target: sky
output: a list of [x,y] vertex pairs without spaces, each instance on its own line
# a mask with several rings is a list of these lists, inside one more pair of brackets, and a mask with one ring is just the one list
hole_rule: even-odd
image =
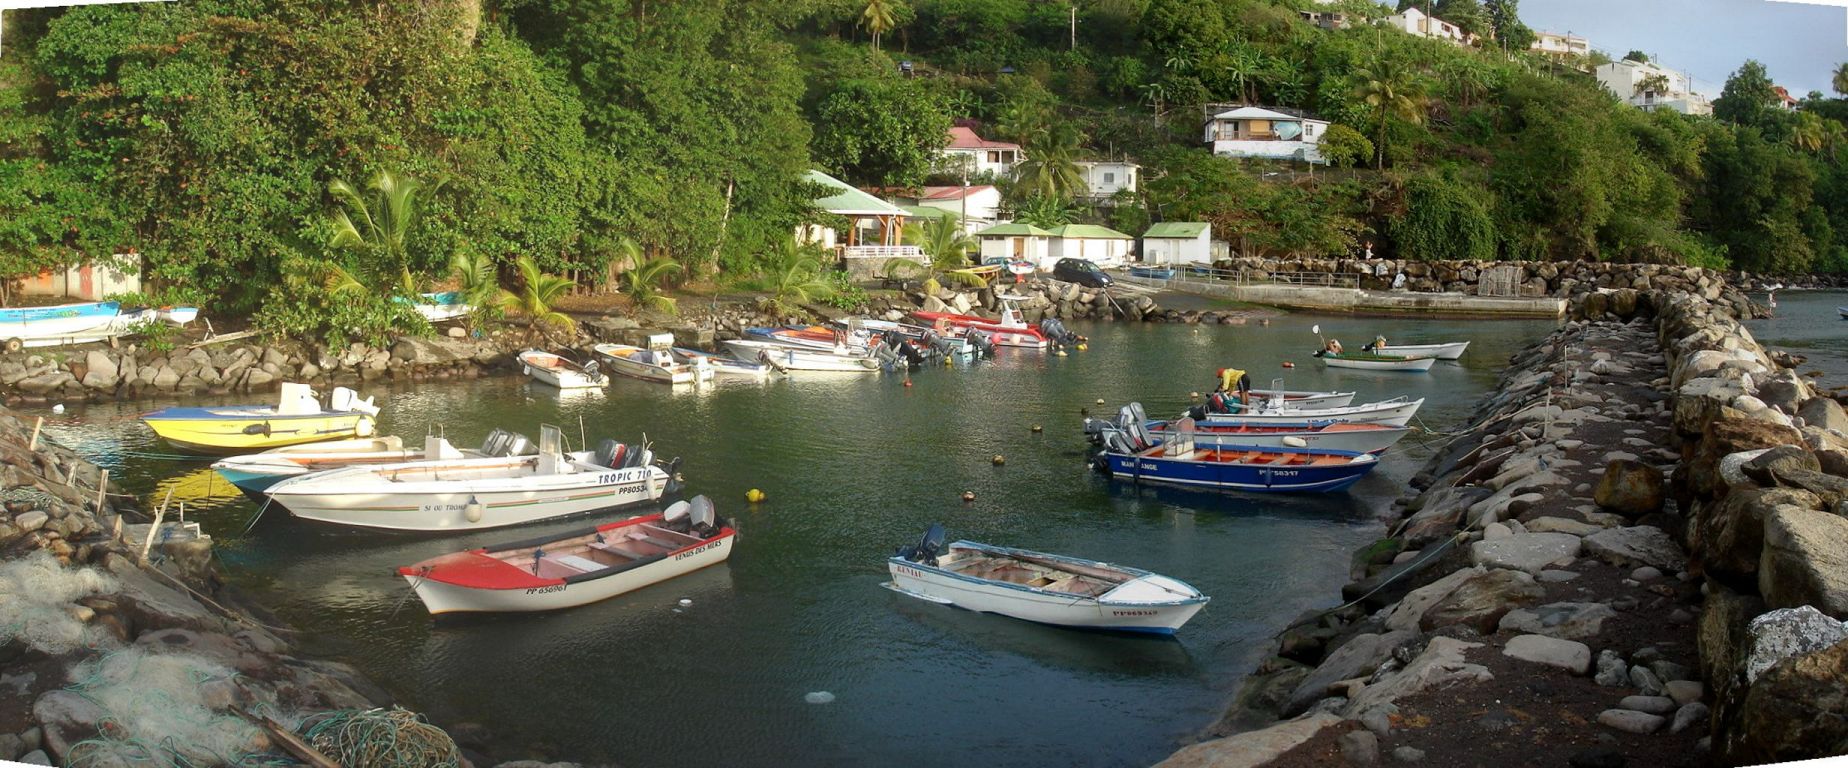
[[1785,86],[1797,99],[1815,89],[1833,97],[1829,80],[1834,67],[1848,60],[1848,0],[1816,0],[1840,3],[1838,7],[1759,0],[1522,0],[1517,7],[1524,22],[1534,29],[1587,37],[1591,46],[1619,59],[1630,50],[1640,50],[1664,66],[1685,72],[1694,79],[1694,90],[1717,98],[1727,76],[1749,58],[1764,63],[1774,83]]

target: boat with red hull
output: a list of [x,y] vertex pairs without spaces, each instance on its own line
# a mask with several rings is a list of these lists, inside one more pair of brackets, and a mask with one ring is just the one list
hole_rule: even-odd
[[1024,297],[1000,296],[1003,307],[1000,320],[991,320],[973,315],[944,312],[913,311],[911,316],[927,324],[945,323],[952,327],[988,333],[995,345],[1039,349],[1046,349],[1050,344],[1049,338],[1037,328],[1026,322],[1017,302]]

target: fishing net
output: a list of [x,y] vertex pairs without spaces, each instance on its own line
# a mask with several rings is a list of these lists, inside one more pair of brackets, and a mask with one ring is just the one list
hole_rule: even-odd
[[73,746],[66,763],[77,768],[123,764],[186,768],[193,766],[266,764],[267,757],[259,751],[269,744],[259,728],[237,716],[214,710],[203,692],[212,684],[233,682],[235,674],[231,669],[190,652],[153,653],[136,646],[84,661],[71,669],[72,685],[66,689],[85,698],[103,713],[99,736]]
[[341,710],[312,716],[304,721],[299,729],[313,748],[342,765],[372,768],[457,768],[460,764],[460,752],[451,737],[440,729],[426,722],[417,713],[393,707],[389,709]]
[[49,655],[62,655],[107,643],[113,643],[113,637],[103,630],[85,625],[72,611],[72,604],[79,598],[114,591],[115,580],[105,573],[91,568],[65,568],[50,554],[41,550],[21,558],[0,564],[0,641],[18,641]]

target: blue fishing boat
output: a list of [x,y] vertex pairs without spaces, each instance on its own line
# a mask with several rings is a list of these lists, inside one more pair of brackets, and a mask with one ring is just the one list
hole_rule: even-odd
[[108,329],[121,313],[119,303],[110,301],[104,302],[0,309],[0,342],[4,342],[7,351],[16,351],[22,347],[61,343],[67,339],[94,334]]
[[1114,478],[1129,481],[1205,487],[1252,492],[1336,492],[1350,487],[1379,465],[1376,455],[1355,451],[1286,447],[1224,446],[1195,446],[1192,431],[1184,428],[1164,443],[1133,437],[1126,431],[1111,431],[1104,435],[1105,450],[1097,457],[1098,468]]
[[1132,265],[1128,267],[1128,271],[1131,276],[1150,279],[1171,280],[1176,276],[1175,268],[1147,265]]

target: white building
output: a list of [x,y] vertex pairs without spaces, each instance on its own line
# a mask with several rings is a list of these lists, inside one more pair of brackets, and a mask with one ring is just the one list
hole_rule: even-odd
[[966,127],[952,127],[949,131],[949,144],[937,152],[949,167],[963,167],[971,176],[986,172],[998,177],[1008,176],[1012,170],[1024,157],[1021,147],[1013,143],[987,140],[980,137],[971,129]]
[[1049,252],[1051,233],[1029,224],[1015,222],[989,228],[975,234],[979,243],[980,255],[983,261],[993,258],[1028,261],[1036,265],[1048,264],[1047,257]]
[[915,204],[923,207],[934,208],[954,213],[961,218],[966,233],[972,234],[998,222],[1002,198],[1000,191],[993,185],[972,185],[967,188],[956,186],[925,187],[918,191]]
[[1125,161],[1081,161],[1076,163],[1084,179],[1086,187],[1085,196],[1092,200],[1099,201],[1107,200],[1120,191],[1134,192],[1138,189],[1140,165]]
[[1386,17],[1383,21],[1386,25],[1417,36],[1441,39],[1460,45],[1470,45],[1476,43],[1476,36],[1466,33],[1455,24],[1427,15],[1415,8],[1409,8],[1401,12]]
[[1142,236],[1141,262],[1149,264],[1161,264],[1179,266],[1191,264],[1211,264],[1213,256],[1210,224],[1199,222],[1164,222],[1152,225]]
[[139,273],[141,266],[141,255],[132,251],[125,254],[116,254],[106,263],[87,262],[64,269],[49,269],[19,277],[21,295],[29,296],[51,296],[89,301],[101,301],[109,295],[140,292],[141,288]]
[[1588,56],[1590,52],[1589,39],[1572,35],[1568,33],[1563,35],[1544,31],[1535,31],[1536,38],[1529,48],[1535,51],[1557,59],[1575,56]]
[[1215,114],[1206,124],[1204,141],[1210,145],[1214,154],[1225,156],[1309,161],[1313,163],[1325,163],[1317,146],[1330,125],[1327,121],[1291,115],[1260,107],[1242,107]]
[[1054,263],[1063,258],[1078,258],[1087,260],[1103,268],[1112,268],[1122,266],[1127,262],[1133,241],[1131,236],[1104,226],[1080,224],[1068,224],[1049,231],[1052,237],[1049,244],[1047,260],[1041,263],[1042,269],[1050,270]]
[[1643,110],[1666,109],[1684,114],[1697,115],[1710,115],[1712,107],[1705,97],[1691,91],[1691,80],[1686,74],[1651,63],[1639,62],[1625,59],[1600,66],[1593,72],[1601,85],[1620,99]]

